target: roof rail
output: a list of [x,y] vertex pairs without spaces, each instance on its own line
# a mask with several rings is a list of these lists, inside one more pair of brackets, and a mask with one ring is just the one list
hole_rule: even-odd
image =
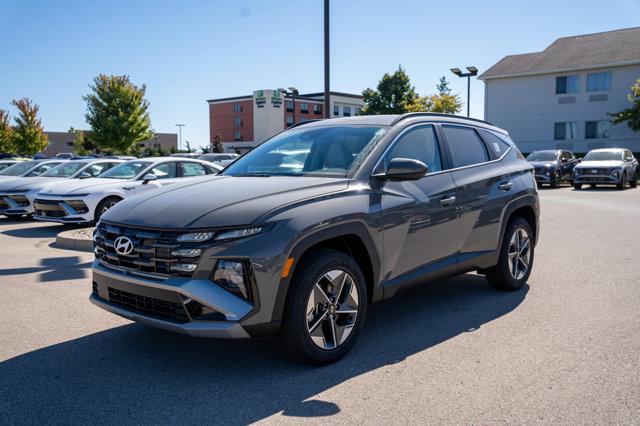
[[293,124],[286,129],[284,130],[288,130],[303,125],[314,122],[321,121],[323,120],[321,119],[313,119],[309,120],[303,121]]
[[465,120],[469,120],[483,123],[489,125],[493,126],[493,124],[489,122],[484,120],[467,117],[450,114],[429,112],[412,112],[410,113],[406,113],[401,115],[394,120],[390,125],[395,125],[401,121],[409,118],[425,116],[426,117],[440,117],[457,118]]

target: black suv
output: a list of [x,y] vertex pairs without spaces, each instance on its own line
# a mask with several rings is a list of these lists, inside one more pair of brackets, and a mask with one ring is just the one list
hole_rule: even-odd
[[122,201],[104,215],[94,234],[96,259],[93,265],[93,303],[111,312],[139,322],[195,336],[235,338],[277,336],[288,350],[309,363],[324,364],[336,361],[349,351],[361,332],[368,304],[391,297],[399,288],[473,271],[485,274],[490,284],[501,290],[519,290],[531,274],[538,231],[539,202],[532,169],[505,132],[485,122],[448,115],[415,113],[398,116],[363,116],[302,123],[262,143],[217,175],[177,184]]
[[541,151],[534,151],[527,156],[527,160],[534,166],[535,171],[534,175],[539,188],[544,184],[548,184],[553,188],[559,188],[562,181],[566,181],[573,182],[573,169],[580,161],[572,152],[563,150],[543,150]]

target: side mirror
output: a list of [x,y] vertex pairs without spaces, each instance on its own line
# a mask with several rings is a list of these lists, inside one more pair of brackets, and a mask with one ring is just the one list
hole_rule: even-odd
[[153,181],[158,179],[156,175],[151,173],[149,173],[143,176],[143,184],[147,184],[148,182]]
[[632,157],[626,157],[625,160],[628,161],[632,161],[635,159]]
[[382,179],[389,180],[417,180],[423,178],[428,171],[428,167],[422,162],[418,160],[403,158],[395,158],[390,160],[384,173],[376,176]]
[[77,177],[80,179],[85,179],[90,178],[93,176],[87,172],[83,172]]

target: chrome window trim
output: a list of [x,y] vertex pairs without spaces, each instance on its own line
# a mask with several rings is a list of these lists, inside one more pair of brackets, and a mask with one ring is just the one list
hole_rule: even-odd
[[[382,175],[373,173],[377,170],[383,160],[389,151],[406,132],[416,127],[428,125],[432,126],[436,135],[436,139],[438,139],[438,135],[435,126],[442,123],[439,122],[419,122],[411,125],[402,130],[391,142],[383,152],[373,168],[370,177],[378,177]],[[494,163],[502,161],[507,154],[511,151],[513,147],[511,143],[507,143],[509,147],[501,156],[495,159],[475,164],[454,168],[445,169],[430,173],[428,172],[424,177],[432,176],[446,172],[452,172]],[[464,124],[452,123],[445,123],[448,125],[454,126],[467,127],[476,130],[473,126]],[[478,133],[478,136],[484,145],[486,143]],[[441,152],[441,162],[443,157]],[[444,141],[442,142],[445,144],[448,142]]]

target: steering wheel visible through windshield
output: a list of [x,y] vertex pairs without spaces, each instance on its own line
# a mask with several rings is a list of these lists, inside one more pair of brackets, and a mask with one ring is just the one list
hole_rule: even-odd
[[295,129],[281,133],[268,140],[237,160],[225,169],[221,174],[231,176],[270,176],[274,175],[293,176],[308,176],[345,177],[370,151],[387,129],[379,126],[321,126]]

